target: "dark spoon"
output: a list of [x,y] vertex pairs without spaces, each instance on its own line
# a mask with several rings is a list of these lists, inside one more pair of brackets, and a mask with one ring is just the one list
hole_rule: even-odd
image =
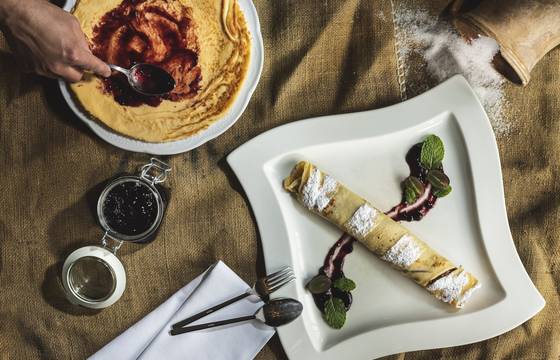
[[299,301],[286,298],[288,299],[275,299],[264,305],[252,315],[202,324],[171,329],[170,333],[172,336],[194,331],[240,322],[247,321],[255,319],[267,325],[274,327],[282,326],[291,322],[297,318],[301,314],[303,307]]

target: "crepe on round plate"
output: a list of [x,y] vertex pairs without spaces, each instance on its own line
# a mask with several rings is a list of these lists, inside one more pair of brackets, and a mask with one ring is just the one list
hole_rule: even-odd
[[147,142],[162,142],[178,140],[195,134],[207,128],[225,113],[233,102],[246,75],[250,52],[250,37],[242,11],[236,0],[79,0],[73,11],[92,47],[93,53],[105,61],[125,67],[141,62],[156,64],[170,72],[176,81],[176,86],[172,93],[163,97],[147,97],[132,92],[121,75],[113,74],[108,80],[89,74],[81,82],[70,85],[71,91],[80,104],[90,115],[118,133]]

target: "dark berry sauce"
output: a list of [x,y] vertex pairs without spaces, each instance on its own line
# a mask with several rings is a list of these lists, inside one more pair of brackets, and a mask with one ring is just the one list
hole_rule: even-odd
[[168,10],[166,6],[146,5],[144,0],[124,0],[118,7],[105,14],[93,31],[92,46],[93,53],[102,60],[128,69],[138,63],[146,63],[158,66],[167,71],[173,78],[176,84],[172,92],[162,96],[147,96],[134,91],[129,84],[125,75],[116,72],[108,78],[103,79],[104,90],[112,95],[119,104],[127,106],[138,106],[145,104],[152,106],[157,106],[165,99],[177,101],[194,96],[198,92],[201,79],[201,70],[198,64],[198,56],[199,50],[197,37],[194,31],[195,25],[192,18],[191,9],[185,7],[175,11]]
[[[427,171],[421,166],[420,159],[422,144],[415,144],[408,152],[405,158],[410,170],[410,176],[415,176],[424,184],[425,190],[417,199],[413,204],[407,204],[404,199],[385,214],[396,221],[420,221],[435,205],[437,197],[433,194],[431,185],[427,180]],[[355,240],[351,235],[344,233],[341,237],[329,250],[325,258],[323,265],[319,270],[318,275],[325,275],[331,279],[331,283],[344,276],[343,268],[345,257],[353,251],[353,244]],[[324,305],[327,300],[332,297],[340,298],[344,303],[348,311],[352,303],[352,296],[350,292],[344,292],[332,286],[326,292],[318,294],[312,294],[316,305],[321,312],[324,312]],[[443,166],[439,170],[443,171]]]
[[117,233],[129,236],[133,236],[141,234],[149,230],[157,219],[158,211],[158,205],[156,197],[150,188],[145,184],[134,181],[126,181],[115,186],[109,191],[103,203],[102,212],[105,220],[110,229]]
[[162,94],[171,91],[174,87],[174,79],[168,75],[166,71],[158,67],[144,65],[140,65],[138,68],[134,68],[131,73],[134,83],[144,92],[152,94]]
[[[419,179],[424,185],[424,191],[412,205],[405,202],[403,194],[403,200],[386,213],[389,217],[396,221],[420,221],[435,205],[437,198],[433,193],[431,184],[427,180],[427,171],[420,165],[420,157],[422,144],[415,144],[408,152],[406,156],[406,161],[409,167],[410,175]],[[443,171],[443,166],[438,169]]]
[[[343,267],[345,257],[353,251],[353,245],[354,239],[348,234],[344,233],[338,241],[330,248],[323,265],[319,270],[319,275],[323,274],[330,278],[332,283],[333,282],[344,276]],[[323,312],[325,302],[332,296],[339,298],[343,301],[347,310],[349,309],[352,303],[352,296],[350,292],[342,291],[332,286],[330,289],[323,293],[317,294],[312,294],[316,305]]]

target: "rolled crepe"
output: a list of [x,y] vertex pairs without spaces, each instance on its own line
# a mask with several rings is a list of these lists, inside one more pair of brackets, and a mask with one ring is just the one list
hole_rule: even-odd
[[330,176],[322,172],[309,162],[301,161],[293,169],[291,173],[284,181],[284,188],[295,195],[296,199],[306,208],[324,218],[342,230],[350,234],[380,258],[389,263],[403,274],[413,280],[437,298],[460,309],[474,291],[480,287],[478,280],[471,274],[439,254],[407,229],[387,216],[364,199]]

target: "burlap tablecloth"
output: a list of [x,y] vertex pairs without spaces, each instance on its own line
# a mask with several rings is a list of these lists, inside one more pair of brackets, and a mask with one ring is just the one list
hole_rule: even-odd
[[[320,1],[314,0],[256,2],[261,21],[265,47],[265,66],[259,85],[244,115],[227,133],[189,153],[166,158],[174,168],[170,182],[173,198],[158,239],[147,246],[126,245],[119,254],[127,269],[128,283],[124,296],[118,303],[98,313],[70,306],[63,297],[58,277],[62,259],[78,246],[98,243],[101,233],[91,209],[87,192],[97,184],[123,171],[133,171],[148,159],[147,155],[129,153],[108,145],[91,133],[71,112],[62,100],[55,82],[20,73],[13,58],[5,51],[0,52],[0,318],[0,359],[81,359],[91,354],[142,317],[215,261],[221,258],[246,281],[252,282],[264,269],[258,231],[242,189],[225,161],[226,155],[249,139],[275,126],[313,116],[378,108],[401,101],[396,63],[392,7],[405,0],[385,1]],[[560,355],[560,316],[559,307],[560,261],[560,166],[559,75],[560,51],[553,51],[535,68],[530,86],[523,88],[507,86],[513,128],[511,134],[498,139],[501,154],[508,213],[516,246],[529,274],[547,301],[547,306],[536,317],[504,335],[479,343],[460,347],[396,355],[390,359],[425,359],[442,358],[465,359],[558,359]],[[286,358],[276,336],[258,355],[259,359]],[[417,1],[410,3],[442,9],[446,1]]]

